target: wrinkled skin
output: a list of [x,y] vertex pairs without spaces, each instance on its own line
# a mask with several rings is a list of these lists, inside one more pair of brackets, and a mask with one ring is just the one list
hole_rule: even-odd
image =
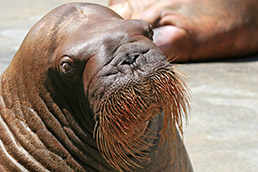
[[250,55],[258,52],[258,4],[256,0],[247,0],[243,1],[239,0],[218,0],[214,1],[210,0],[144,0],[140,1],[136,0],[110,0],[110,7],[124,18],[129,19],[142,19],[153,25],[154,29],[154,41],[168,57],[180,62],[207,60],[210,60],[243,56]]
[[[171,66],[162,53],[152,41],[152,32],[149,24],[140,20],[125,20],[109,9],[102,6],[84,3],[75,3],[61,6],[48,14],[33,27],[26,37],[8,68],[0,77],[0,171],[87,171],[156,171],[192,171],[192,167],[185,148],[176,127],[175,123],[171,127],[172,133],[162,145],[160,141],[160,135],[165,117],[162,107],[156,103],[157,108],[151,109],[154,102],[146,103],[146,110],[155,114],[144,121],[153,135],[144,140],[151,145],[148,149],[144,159],[140,161],[129,156],[137,165],[121,166],[121,163],[115,166],[109,158],[100,152],[101,148],[97,144],[98,138],[94,137],[95,131],[98,126],[101,117],[97,116],[99,103],[105,96],[133,83],[138,83],[152,75],[166,66]],[[186,91],[180,84],[179,80],[175,79],[176,83],[169,92],[180,91],[173,97],[177,104],[172,110],[176,113],[181,113],[180,110],[187,108],[184,103],[187,102]],[[139,140],[145,131],[141,130],[137,133],[131,130],[125,135],[130,135]],[[111,132],[111,143],[115,142]],[[170,76],[176,73],[171,69]],[[138,126],[132,124],[131,129]]]

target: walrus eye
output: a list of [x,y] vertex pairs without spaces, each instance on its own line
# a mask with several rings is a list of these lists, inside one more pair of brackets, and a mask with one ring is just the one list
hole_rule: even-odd
[[67,77],[72,77],[74,75],[75,71],[74,66],[74,62],[70,57],[66,56],[64,57],[63,57],[60,63],[60,71]]

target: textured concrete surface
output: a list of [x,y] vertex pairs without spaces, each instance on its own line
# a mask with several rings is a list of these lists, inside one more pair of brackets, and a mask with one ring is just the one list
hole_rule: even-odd
[[188,64],[181,67],[191,78],[189,83],[192,91],[192,99],[191,103],[192,109],[190,124],[186,127],[185,142],[194,167],[197,172],[254,172],[258,171],[258,95],[258,58],[251,58],[250,61],[221,62],[211,63],[206,63]]
[[[180,65],[175,66],[189,76],[189,85],[192,92],[191,109],[191,116],[189,124],[185,129],[184,140],[194,167],[196,172],[254,172],[258,171],[258,55],[239,59],[234,61],[230,61],[207,63],[196,63]],[[24,37],[31,27],[44,15],[49,11],[61,4],[68,2],[72,2],[72,0],[21,0],[14,0],[10,1],[4,0],[0,0],[0,74],[7,67]],[[93,0],[98,3],[106,4],[108,0]]]

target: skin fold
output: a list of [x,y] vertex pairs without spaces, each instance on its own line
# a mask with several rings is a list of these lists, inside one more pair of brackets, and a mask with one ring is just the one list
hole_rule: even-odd
[[127,19],[142,19],[153,25],[154,35],[154,42],[165,54],[169,60],[180,62],[199,61],[205,61],[209,60],[230,58],[251,55],[258,52],[258,4],[256,0],[248,0],[244,1],[238,0],[218,0],[214,1],[198,0],[149,0],[138,1],[136,0],[111,0],[109,4],[111,8],[123,17]]
[[187,118],[189,106],[189,93],[183,77],[178,73],[160,50],[152,41],[153,32],[151,26],[143,20],[125,20],[107,7],[86,3],[71,3],[59,7],[53,10],[44,17],[30,30],[9,66],[0,77],[0,171],[52,171],[62,172],[77,171],[81,172],[130,171],[148,171],[152,172],[167,171],[194,171],[181,137],[183,120]]

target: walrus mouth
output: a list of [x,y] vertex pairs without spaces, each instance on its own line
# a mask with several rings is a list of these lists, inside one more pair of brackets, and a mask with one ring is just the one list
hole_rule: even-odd
[[[167,128],[169,127],[171,131],[173,125],[177,127],[182,132],[182,120],[184,117],[187,121],[187,115],[189,104],[188,100],[189,96],[187,87],[179,74],[174,71],[171,64],[166,65],[168,66],[155,70],[157,71],[141,79],[141,81],[136,83],[132,83],[121,88],[113,92],[100,100],[95,117],[97,122],[95,127],[94,136],[97,142],[98,148],[103,156],[109,164],[119,171],[126,170],[130,171],[130,167],[141,167],[134,161],[140,161],[145,160],[152,145],[151,143],[146,142],[145,138],[151,137],[150,132],[151,132],[148,128],[146,129],[148,121],[154,118],[160,112],[164,110],[164,118],[163,127],[160,134],[161,138],[160,142],[162,143],[168,135]],[[145,132],[147,129],[149,132]]]

